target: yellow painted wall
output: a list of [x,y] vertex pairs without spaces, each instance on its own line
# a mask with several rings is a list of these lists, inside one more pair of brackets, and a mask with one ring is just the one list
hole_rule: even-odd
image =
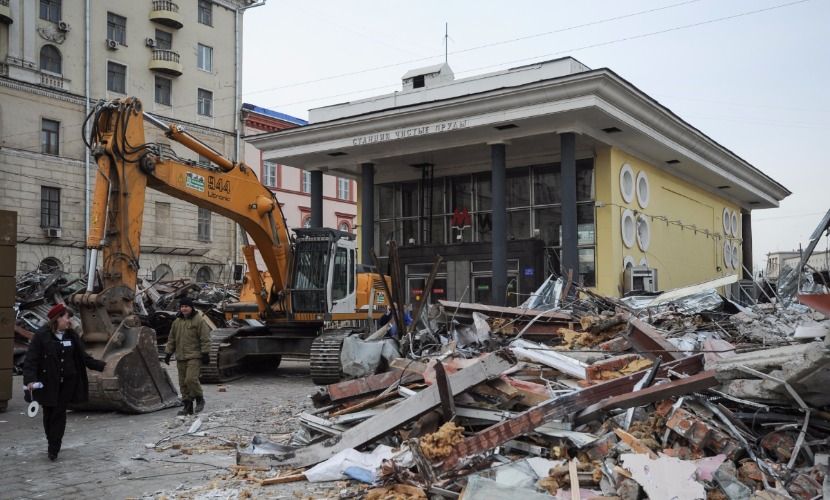
[[[595,167],[597,204],[596,213],[597,239],[597,292],[617,297],[623,293],[623,263],[626,256],[631,256],[636,266],[645,257],[649,267],[658,269],[658,289],[668,290],[694,284],[732,274],[740,274],[740,267],[729,266],[724,258],[724,244],[737,242],[737,254],[740,261],[740,208],[727,200],[653,166],[616,148],[607,148],[597,152]],[[625,209],[630,209],[635,217],[644,216],[650,228],[650,242],[646,251],[641,250],[636,238],[631,248],[625,246],[622,235],[622,217]],[[626,202],[622,194],[620,174],[624,163],[631,166],[635,182],[635,196],[631,202]],[[636,179],[640,172],[645,172],[649,188],[648,205],[644,208],[640,206],[636,192]],[[737,232],[725,234],[723,219],[724,209],[737,214]]]

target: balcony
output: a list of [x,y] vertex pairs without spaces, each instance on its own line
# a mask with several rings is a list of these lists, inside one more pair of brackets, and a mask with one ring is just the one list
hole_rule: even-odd
[[182,17],[179,11],[178,5],[171,1],[167,0],[154,0],[152,3],[152,9],[149,17],[150,21],[175,29],[179,29],[183,27]]
[[11,17],[11,11],[9,5],[9,0],[0,0],[0,22],[7,24],[12,24],[13,20]]
[[41,72],[40,77],[41,85],[58,89],[64,90],[64,79],[60,76],[48,74]]
[[149,69],[156,72],[172,76],[179,76],[183,73],[179,54],[173,50],[155,49],[152,52],[152,58],[149,64]]

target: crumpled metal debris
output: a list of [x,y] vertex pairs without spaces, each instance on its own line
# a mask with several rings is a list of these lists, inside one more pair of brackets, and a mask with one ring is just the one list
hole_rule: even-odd
[[[579,289],[580,298],[568,303],[568,310],[557,308],[560,283],[550,280],[519,309],[440,301],[417,321],[404,357],[388,363],[392,373],[371,374],[322,389],[338,397],[320,399],[328,404],[305,429],[308,446],[296,452],[312,456],[322,428],[332,437],[327,440],[352,439],[358,422],[378,422],[359,426],[369,449],[377,445],[410,446],[416,459],[411,464],[388,459],[377,476],[385,487],[404,484],[435,496],[477,492],[490,498],[543,495],[572,499],[570,488],[578,488],[581,499],[599,495],[633,498],[642,494],[682,498],[745,498],[747,492],[774,497],[813,498],[830,477],[826,459],[830,454],[830,424],[818,417],[830,400],[824,396],[830,361],[823,339],[807,344],[793,336],[799,325],[830,324],[821,313],[777,304],[738,304],[719,295],[716,290],[696,291],[650,307],[654,297],[615,299]],[[498,378],[486,380],[458,393],[458,382],[474,373],[477,360],[502,348],[510,351],[519,359]],[[433,455],[430,442],[441,441],[439,427],[450,421],[462,429],[463,439],[445,447],[451,454]],[[546,475],[518,473],[520,460],[533,457],[564,460]],[[404,418],[399,405],[430,388],[433,396],[419,399],[418,419]],[[395,430],[370,436],[373,428]],[[388,374],[401,383],[389,385]]]

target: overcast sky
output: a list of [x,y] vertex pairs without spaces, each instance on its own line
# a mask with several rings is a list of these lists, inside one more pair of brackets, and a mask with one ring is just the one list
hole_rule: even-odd
[[[577,2],[553,0],[474,1],[448,0],[268,0],[266,5],[245,11],[244,24],[243,101],[307,120],[307,109],[399,91],[404,72],[444,61],[445,53],[457,79],[570,55],[593,69],[609,68],[727,148],[793,192],[778,208],[753,211],[754,265],[764,267],[767,253],[804,247],[830,205],[830,176],[825,146],[830,145],[830,51],[827,40],[830,3],[826,0],[581,0]],[[818,249],[827,248],[827,237],[822,237]]]

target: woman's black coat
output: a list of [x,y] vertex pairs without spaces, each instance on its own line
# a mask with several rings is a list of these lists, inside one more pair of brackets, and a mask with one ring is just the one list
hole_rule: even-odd
[[[44,388],[33,390],[33,398],[44,406],[55,406],[58,401],[60,378],[60,358],[51,332],[47,330],[36,333],[31,340],[24,360],[23,379],[24,386],[31,382],[43,382]],[[88,401],[88,379],[85,367],[97,371],[102,372],[107,363],[95,359],[87,353],[78,335],[71,329],[64,333],[63,340],[70,340],[73,344],[74,361],[77,373],[75,378],[76,383],[70,403],[84,403]]]

